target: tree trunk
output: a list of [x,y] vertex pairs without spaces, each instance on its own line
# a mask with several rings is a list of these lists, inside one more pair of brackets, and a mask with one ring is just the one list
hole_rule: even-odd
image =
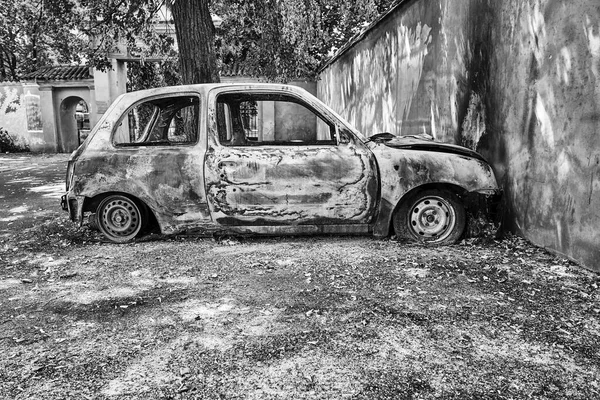
[[179,61],[181,78],[184,84],[220,82],[217,66],[217,61],[214,44],[214,27],[208,6],[208,0],[172,0],[172,10],[179,52]]
[[0,44],[0,82],[5,81],[7,80],[6,67],[4,57],[4,50]]

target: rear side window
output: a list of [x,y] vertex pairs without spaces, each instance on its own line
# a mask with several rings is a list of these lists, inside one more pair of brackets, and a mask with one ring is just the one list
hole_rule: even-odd
[[199,126],[199,98],[195,96],[174,96],[153,99],[138,103],[130,109],[120,121],[113,134],[113,143],[117,146],[146,146],[192,144],[197,142]]

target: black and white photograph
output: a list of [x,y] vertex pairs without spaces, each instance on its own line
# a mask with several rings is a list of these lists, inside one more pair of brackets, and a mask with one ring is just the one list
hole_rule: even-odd
[[0,400],[105,400],[198,399],[304,400],[487,399],[600,399],[600,1],[589,0],[0,0]]

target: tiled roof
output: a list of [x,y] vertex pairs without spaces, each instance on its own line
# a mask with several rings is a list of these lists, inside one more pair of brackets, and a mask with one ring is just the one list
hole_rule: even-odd
[[90,67],[86,66],[56,66],[52,67],[43,67],[37,70],[22,76],[22,80],[72,80],[93,79],[93,74]]

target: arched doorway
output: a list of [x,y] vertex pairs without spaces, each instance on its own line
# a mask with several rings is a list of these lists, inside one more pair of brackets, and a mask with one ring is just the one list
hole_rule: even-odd
[[61,146],[63,152],[70,152],[76,149],[85,139],[89,133],[90,127],[90,120],[89,105],[81,98],[77,96],[69,96],[62,101],[60,108],[60,117],[59,115]]

